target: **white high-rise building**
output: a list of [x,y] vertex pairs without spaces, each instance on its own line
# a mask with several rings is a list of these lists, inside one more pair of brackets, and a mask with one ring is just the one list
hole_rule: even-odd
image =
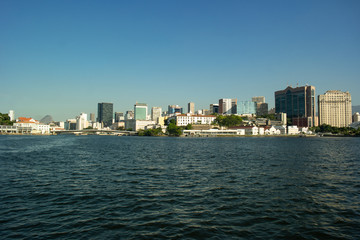
[[349,92],[344,92],[337,90],[327,91],[324,95],[318,95],[319,119],[319,125],[324,124],[330,125],[334,127],[348,127],[352,122],[352,115],[351,96]]
[[162,108],[160,107],[152,107],[151,112],[151,120],[154,121],[158,123],[159,117],[161,117],[162,113]]
[[14,121],[15,119],[15,115],[14,110],[10,110],[8,114],[8,115],[10,119],[10,121]]
[[87,114],[85,113],[81,113],[80,115],[76,117],[76,130],[83,130],[83,129],[88,127]]
[[236,114],[237,112],[237,99],[219,99],[219,114]]

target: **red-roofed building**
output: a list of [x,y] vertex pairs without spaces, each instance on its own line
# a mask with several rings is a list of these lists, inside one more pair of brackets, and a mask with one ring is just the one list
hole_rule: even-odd
[[32,118],[20,117],[19,117],[14,124],[18,129],[19,134],[20,133],[37,134],[49,134],[50,132],[50,125],[43,125],[39,123],[40,122]]

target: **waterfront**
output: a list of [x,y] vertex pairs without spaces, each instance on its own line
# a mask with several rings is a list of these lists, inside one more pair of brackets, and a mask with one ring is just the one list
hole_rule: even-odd
[[359,150],[360,138],[278,138],[274,137],[230,138],[195,138],[84,136],[0,136],[0,207],[0,231],[4,239],[46,239],[50,238],[75,239],[159,239],[163,238],[176,239],[190,238],[202,239],[360,239],[360,165]]

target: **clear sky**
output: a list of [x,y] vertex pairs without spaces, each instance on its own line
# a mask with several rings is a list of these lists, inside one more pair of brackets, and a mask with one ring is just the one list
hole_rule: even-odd
[[132,110],[136,101],[147,103],[149,107],[160,106],[165,110],[169,104],[177,104],[186,108],[189,101],[195,102],[195,109],[209,108],[209,104],[218,102],[219,98],[238,98],[238,101],[249,100],[254,96],[265,96],[270,106],[274,107],[274,92],[285,88],[289,85],[315,85],[317,95],[329,90],[351,91],[353,105],[360,105],[360,0],[354,0],[282,0],[226,1],[217,0],[89,1],[80,1],[0,0],[0,112],[5,113],[12,109],[17,117],[24,116],[39,119],[48,113],[58,121],[73,118],[82,112],[97,113],[97,102],[114,102],[114,111]]

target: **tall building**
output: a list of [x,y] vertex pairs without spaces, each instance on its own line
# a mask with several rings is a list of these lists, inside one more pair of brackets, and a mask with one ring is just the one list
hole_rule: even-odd
[[300,127],[310,127],[317,126],[316,116],[315,97],[315,86],[304,86],[293,88],[290,86],[283,90],[275,91],[275,112],[280,113],[282,112],[287,114],[287,118],[290,120],[292,125],[296,125]]
[[158,118],[161,117],[162,113],[162,108],[160,107],[152,107],[151,112],[151,120],[154,121],[158,122]]
[[168,108],[168,114],[173,114],[178,113],[183,114],[183,108],[177,105],[169,105]]
[[250,114],[252,115],[256,114],[256,102],[246,101],[239,101],[237,105],[237,114],[242,115],[246,115]]
[[102,123],[103,125],[103,127],[109,127],[112,125],[113,119],[113,103],[98,103],[98,115],[97,122]]
[[319,124],[325,124],[330,125],[334,127],[348,127],[352,122],[352,115],[351,96],[349,92],[344,92],[336,90],[327,91],[324,95],[318,95],[319,119]]
[[137,120],[147,120],[148,108],[147,104],[143,103],[136,103],[134,106],[134,119]]
[[124,120],[124,113],[122,112],[115,112],[114,116],[114,120],[116,124],[117,123],[123,120]]
[[13,110],[9,110],[8,117],[9,115],[10,121],[14,121],[15,119],[15,114]]
[[256,114],[257,116],[264,115],[268,114],[268,105],[265,101],[265,97],[264,96],[260,96],[258,97],[252,97],[252,102],[255,102],[256,104]]
[[212,114],[219,113],[219,104],[210,104],[210,114]]
[[94,123],[95,121],[95,114],[94,113],[90,113],[90,121]]
[[81,113],[80,115],[76,117],[76,130],[81,130],[88,127],[87,114],[85,113]]
[[194,114],[195,112],[195,103],[191,102],[189,103],[188,104],[188,113]]
[[257,97],[252,97],[252,102],[263,103],[265,103],[265,97],[263,96],[259,96]]
[[134,111],[128,110],[130,111],[126,111],[125,120],[134,119]]
[[237,99],[219,99],[219,114],[236,114],[237,112]]

